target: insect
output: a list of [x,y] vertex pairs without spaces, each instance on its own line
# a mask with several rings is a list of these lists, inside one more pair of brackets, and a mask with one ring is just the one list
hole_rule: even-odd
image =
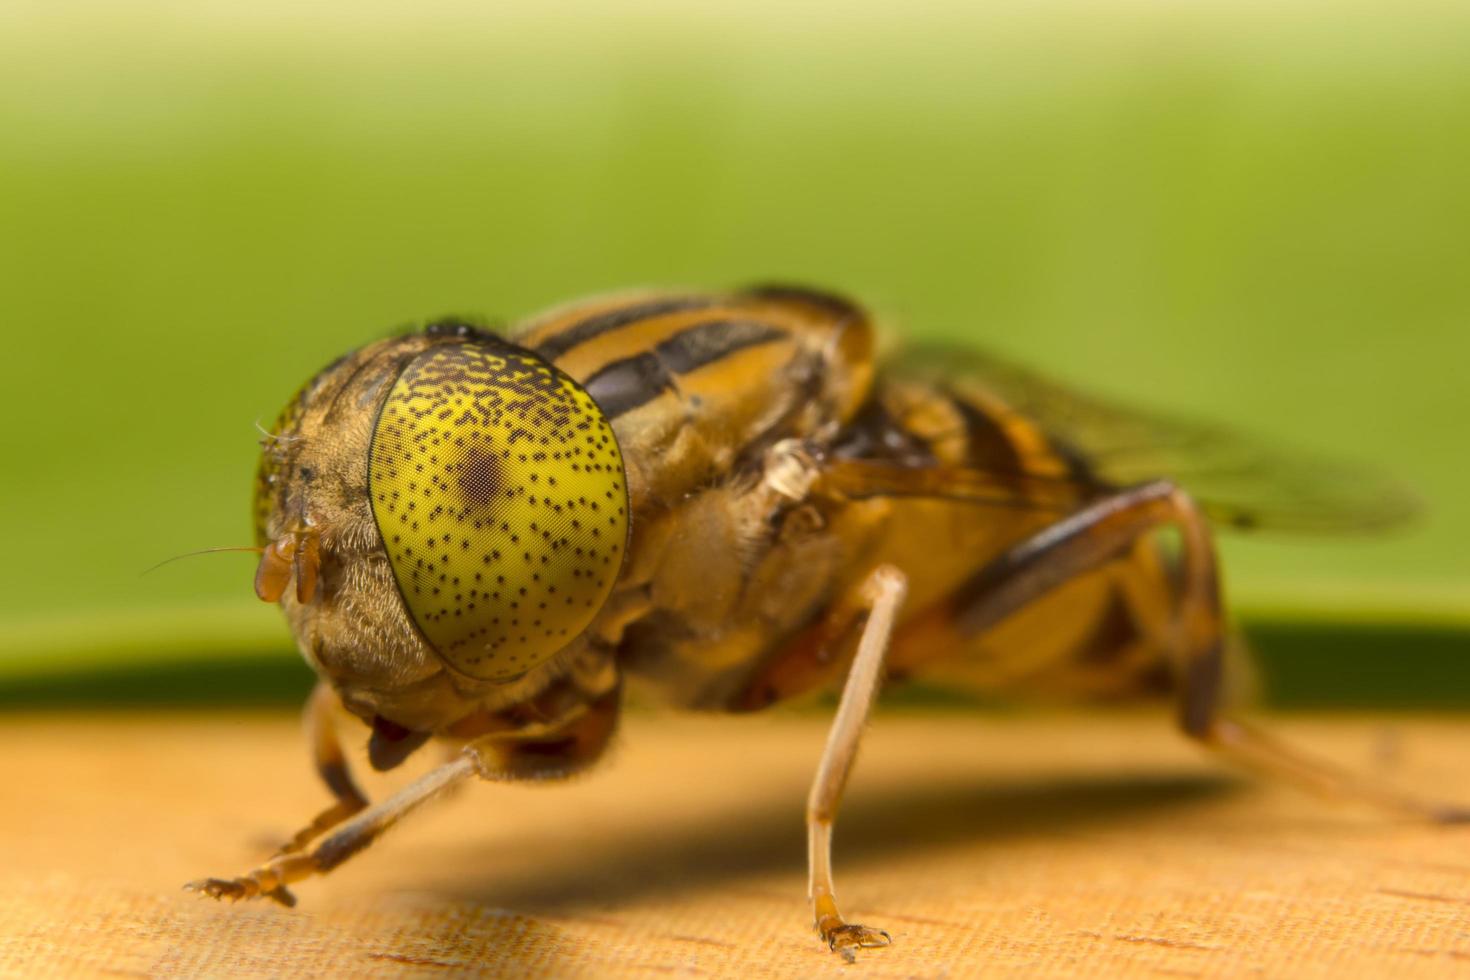
[[[839,803],[880,678],[961,669],[974,684],[1112,699],[1173,694],[1185,734],[1243,764],[1447,820],[1465,815],[1363,783],[1294,753],[1223,712],[1229,644],[1211,525],[1332,531],[1393,524],[1409,507],[1392,484],[1355,469],[1269,449],[1216,428],[1166,421],[1077,395],[977,352],[938,347],[877,357],[870,316],[845,298],[775,285],[724,294],[642,293],[600,298],[552,310],[505,338],[453,320],[368,345],[323,368],[290,402],[264,443],[255,495],[258,597],[280,605],[319,682],[307,706],[315,765],[335,801],[264,865],[240,877],[203,879],[188,886],[215,897],[295,900],[288,886],[334,869],[423,802],[464,780],[559,779],[595,763],[615,731],[624,681],[636,679],[677,707],[745,712],[836,685],[842,694],[808,799],[810,899],[816,931],[834,951],[887,944],[887,932],[845,920],[835,900],[830,845]],[[449,742],[459,753],[394,795],[371,806],[353,779],[333,720],[341,706],[368,725],[370,765],[391,770],[431,738]]]

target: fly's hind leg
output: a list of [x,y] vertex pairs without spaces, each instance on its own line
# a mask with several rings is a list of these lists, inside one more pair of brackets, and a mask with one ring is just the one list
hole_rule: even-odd
[[[1378,783],[1366,776],[1339,768],[1328,762],[1300,752],[1256,728],[1224,714],[1212,714],[1203,732],[1185,731],[1209,747],[1218,751],[1232,763],[1274,778],[1289,780],[1323,796],[1360,800],[1386,810],[1437,823],[1453,824],[1470,822],[1470,809],[1463,805],[1430,801]],[[1198,694],[1186,688],[1185,697]]]
[[1156,481],[1106,497],[1040,531],[981,570],[953,596],[947,615],[963,634],[974,635],[999,623],[1024,605],[1078,575],[1096,568],[1127,552],[1140,538],[1171,526],[1180,532],[1180,578],[1171,645],[1179,657],[1181,678],[1180,725],[1185,733],[1245,768],[1288,779],[1323,793],[1362,800],[1393,810],[1453,823],[1470,819],[1467,809],[1429,803],[1296,752],[1249,726],[1224,714],[1221,707],[1226,655],[1230,648],[1224,624],[1217,560],[1208,525],[1189,496],[1168,481]]
[[881,566],[867,577],[861,592],[868,611],[856,652],[811,790],[807,807],[809,855],[809,892],[816,928],[829,947],[851,958],[851,949],[887,945],[891,939],[885,931],[846,922],[837,907],[831,869],[831,840],[836,811],[856,756],[864,725],[881,680],[882,666],[907,585],[904,575],[892,566]]
[[277,856],[298,852],[326,832],[366,808],[368,801],[353,779],[341,742],[337,726],[340,701],[330,684],[323,680],[317,683],[308,701],[305,712],[305,724],[316,771],[336,801],[299,831],[277,852]]
[[1215,556],[1207,528],[1195,505],[1181,493],[1173,504],[1184,540],[1184,549],[1178,626],[1181,636],[1176,648],[1182,659],[1180,725],[1184,732],[1242,768],[1290,781],[1325,796],[1359,800],[1388,810],[1441,823],[1470,822],[1470,807],[1428,801],[1300,752],[1224,711],[1222,692],[1230,652],[1239,648],[1230,644],[1221,624],[1221,603]]

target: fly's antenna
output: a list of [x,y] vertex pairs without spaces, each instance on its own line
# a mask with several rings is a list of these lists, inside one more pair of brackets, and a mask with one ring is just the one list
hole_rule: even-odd
[[170,557],[155,564],[140,572],[140,577],[148,574],[163,566],[181,559],[200,555],[224,552],[250,552],[258,554],[264,551],[264,547],[254,546],[224,546],[202,549]]

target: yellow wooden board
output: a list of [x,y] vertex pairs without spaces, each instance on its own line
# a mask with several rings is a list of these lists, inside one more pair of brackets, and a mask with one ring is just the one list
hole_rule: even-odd
[[[895,942],[847,967],[810,933],[804,901],[803,795],[824,735],[823,720],[805,715],[733,719],[631,715],[614,755],[592,775],[561,786],[478,785],[416,817],[324,880],[300,885],[298,908],[218,904],[179,890],[186,878],[243,871],[325,801],[305,762],[298,724],[282,715],[15,715],[0,721],[4,752],[0,815],[0,971],[6,975],[567,976],[1364,976],[1452,974],[1470,970],[1470,829],[1428,827],[1237,778],[1172,733],[1164,716],[1019,717],[885,715],[873,725],[837,831],[838,890],[853,918],[891,930]],[[1390,776],[1407,786],[1470,798],[1470,725],[1449,721],[1354,719],[1284,721],[1276,727],[1338,760]]]

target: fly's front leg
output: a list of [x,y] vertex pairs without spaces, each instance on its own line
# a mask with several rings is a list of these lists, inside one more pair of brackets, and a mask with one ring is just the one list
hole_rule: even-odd
[[299,851],[322,834],[366,808],[369,802],[353,781],[337,728],[340,700],[328,682],[319,680],[306,705],[305,724],[316,771],[335,799],[335,803],[319,814],[278,851],[279,856]]
[[329,871],[366,847],[410,812],[479,771],[474,754],[468,749],[450,762],[431,771],[397,793],[357,814],[309,851],[297,851],[279,854],[248,874],[233,878],[207,878],[188,883],[185,888],[216,898],[245,899],[265,896],[289,906],[296,902],[287,885]]
[[454,759],[434,769],[395,794],[348,819],[312,849],[279,854],[254,871],[235,878],[208,878],[189,883],[186,888],[215,898],[246,899],[266,896],[289,906],[296,902],[287,885],[316,875],[325,874],[364,849],[412,811],[475,776],[494,781],[561,778],[581,770],[601,756],[616,727],[620,691],[616,687],[593,702],[587,709],[558,731],[533,738],[518,738],[515,733],[496,732],[468,742]]
[[891,939],[885,931],[846,922],[837,907],[831,868],[831,838],[837,809],[857,753],[863,729],[880,682],[884,658],[907,587],[906,576],[891,566],[881,566],[868,576],[862,589],[868,612],[859,643],[808,799],[807,820],[809,843],[809,893],[816,928],[829,947],[851,957],[851,949],[887,945]]

